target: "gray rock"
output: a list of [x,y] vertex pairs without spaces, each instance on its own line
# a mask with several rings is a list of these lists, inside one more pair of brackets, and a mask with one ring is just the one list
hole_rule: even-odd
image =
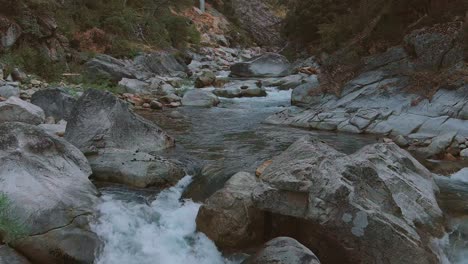
[[399,146],[401,147],[405,147],[409,146],[409,142],[404,136],[400,135],[399,135],[394,138],[394,142]]
[[[293,89],[301,85],[305,79],[306,79],[304,75],[300,74],[296,74],[277,79],[272,79],[264,81],[263,82],[264,86],[269,87],[276,87],[281,90],[286,90]],[[310,77],[308,78],[314,78],[312,77],[314,76]]]
[[93,178],[99,181],[118,183],[124,184],[136,187],[145,188],[151,186],[167,186],[176,184],[185,174],[184,170],[179,164],[161,157],[148,154],[149,153],[131,151],[118,149],[107,149],[100,151],[98,155],[87,156],[93,172]]
[[98,149],[107,148],[114,148],[134,151],[153,152],[174,146],[174,139],[169,136],[156,125],[142,118],[134,113],[128,108],[128,104],[120,100],[109,92],[94,90],[90,89],[85,92],[76,103],[74,108],[68,121],[65,138],[85,153],[94,152]]
[[462,157],[464,159],[468,159],[468,149],[463,149],[460,153],[460,157]]
[[[255,207],[271,213],[272,225],[286,235],[299,238],[301,243],[311,248],[319,255],[329,258],[340,252],[341,262],[334,262],[328,259],[328,263],[383,263],[438,263],[439,253],[430,249],[432,239],[443,236],[442,212],[437,203],[435,195],[437,188],[433,181],[433,175],[413,158],[409,153],[399,148],[394,144],[377,144],[365,147],[352,155],[344,155],[322,143],[304,138],[295,143],[283,153],[274,159],[261,176],[262,185],[257,185],[252,195]],[[293,223],[280,220],[282,215],[302,219]],[[397,247],[399,254],[394,254]]]
[[0,97],[6,98],[13,97],[11,96],[19,97],[20,93],[20,89],[19,88],[8,85],[6,85],[0,87]]
[[290,68],[291,66],[288,60],[283,56],[279,54],[273,53],[266,53],[248,61],[244,62],[237,63],[231,66],[231,75],[238,77],[280,77],[288,75],[290,72]]
[[12,208],[12,214],[19,223],[23,223],[27,237],[13,242],[12,246],[23,255],[39,263],[93,263],[94,255],[100,244],[99,240],[96,235],[89,230],[88,224],[94,213],[94,209],[98,200],[97,196],[98,192],[88,178],[91,174],[91,169],[86,159],[80,151],[68,142],[57,137],[51,136],[38,127],[23,123],[11,122],[0,124],[0,188],[0,192],[6,195]]
[[85,64],[87,77],[94,81],[98,81],[103,79],[107,79],[112,81],[116,83],[123,79],[123,78],[134,79],[135,75],[131,71],[127,69],[129,66],[122,61],[114,58],[108,55],[100,54]]
[[183,98],[182,99],[182,105],[187,106],[206,107],[210,107],[218,105],[220,102],[219,98],[211,92],[195,89],[197,90],[191,90],[185,93]]
[[30,264],[30,263],[25,257],[21,255],[13,249],[6,245],[0,245],[0,263],[3,264]]
[[162,102],[167,103],[179,102],[182,101],[182,98],[175,94],[169,94],[165,96],[164,96],[161,98],[160,99]]
[[44,112],[41,108],[37,106],[22,100],[16,97],[10,97],[9,99],[3,102],[0,102],[0,123],[7,122],[22,122],[31,124],[36,125],[43,123],[45,120],[45,116]]
[[291,98],[291,103],[294,105],[316,105],[320,103],[323,98],[323,94],[319,90],[319,83],[317,77],[313,76],[307,80],[307,82],[295,88],[292,93]]
[[251,193],[258,181],[254,174],[243,172],[239,172],[233,176],[226,183],[223,189],[219,190],[209,198],[199,210],[196,220],[198,230],[204,233],[215,242],[218,247],[223,248],[243,248],[260,243],[263,238],[263,231],[264,216],[262,212],[254,207],[251,198]]
[[320,264],[320,262],[313,252],[300,243],[296,240],[288,237],[279,237],[269,241],[254,255],[241,264]]
[[241,82],[236,82],[228,84],[223,88],[219,89],[216,89],[212,92],[216,95],[220,97],[230,98],[243,97],[263,97],[267,95],[265,88],[261,87],[259,82],[255,81],[243,81]]
[[451,132],[445,133],[434,138],[432,140],[431,144],[427,147],[419,150],[419,152],[424,154],[424,156],[429,157],[433,156],[438,154],[445,153],[445,151],[452,143],[454,139],[457,134],[456,131],[455,132]]
[[48,134],[56,136],[62,136],[65,134],[67,122],[63,120],[61,121],[60,121],[56,124],[40,124],[39,127],[43,128]]
[[209,71],[203,71],[201,75],[196,78],[195,83],[195,87],[198,88],[202,88],[207,87],[213,85],[216,80],[216,76],[213,72]]
[[141,70],[147,71],[160,76],[185,77],[187,76],[188,68],[175,54],[160,52],[162,53],[155,53],[147,54],[139,56],[134,59],[134,64]]
[[40,90],[34,93],[31,98],[31,103],[38,106],[44,110],[46,116],[49,117],[51,116],[55,118],[55,120],[68,120],[71,112],[76,102],[76,99],[67,93],[61,88],[49,88],[51,89]]
[[118,84],[119,86],[123,88],[124,92],[128,93],[145,95],[146,94],[151,94],[150,87],[151,86],[147,83],[136,79],[132,79],[122,78],[122,79]]

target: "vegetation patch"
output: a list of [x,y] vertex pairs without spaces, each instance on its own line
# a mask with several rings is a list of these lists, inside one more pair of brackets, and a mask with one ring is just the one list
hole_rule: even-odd
[[0,193],[0,238],[3,243],[10,243],[14,241],[22,238],[26,236],[27,234],[26,228],[24,224],[20,222],[12,208],[11,204],[8,198],[5,194]]

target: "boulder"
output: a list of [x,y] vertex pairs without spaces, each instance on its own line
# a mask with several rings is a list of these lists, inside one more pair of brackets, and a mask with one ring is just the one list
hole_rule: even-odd
[[257,186],[252,194],[255,207],[273,214],[272,219],[279,219],[286,216],[288,220],[279,221],[271,224],[284,234],[295,238],[318,254],[323,262],[336,263],[438,263],[442,253],[431,248],[434,239],[441,238],[444,234],[442,212],[437,203],[435,195],[437,188],[434,183],[432,174],[408,153],[392,143],[369,145],[351,155],[345,155],[320,142],[303,137],[278,156],[260,177],[263,184]]
[[280,90],[286,90],[293,89],[301,85],[303,82],[305,78],[302,74],[296,74],[277,79],[270,79],[263,82],[264,86],[271,87],[276,87]]
[[311,76],[313,77],[308,78],[305,83],[298,86],[294,88],[292,92],[291,99],[291,103],[294,105],[315,105],[321,102],[321,100],[323,97],[319,89],[319,84],[318,80],[316,76]]
[[427,158],[431,157],[438,154],[445,154],[445,150],[451,145],[454,139],[457,134],[456,132],[449,132],[438,136],[432,139],[432,141],[430,145],[424,148],[419,149],[418,152]]
[[51,89],[40,90],[34,93],[31,98],[31,103],[38,106],[43,109],[47,117],[52,117],[56,120],[68,120],[71,112],[76,102],[75,98],[67,93],[64,89],[60,88],[49,88]]
[[245,62],[237,63],[231,66],[231,75],[237,77],[282,77],[288,75],[290,72],[290,68],[291,66],[288,60],[283,56],[279,54],[273,53],[266,53]]
[[185,93],[182,99],[182,105],[187,106],[208,107],[217,106],[220,102],[219,98],[211,92],[207,91],[200,90],[196,89],[198,90],[191,90]]
[[20,69],[18,68],[14,68],[11,73],[12,80],[16,82],[22,82],[26,81],[28,77],[26,73]]
[[313,252],[303,245],[296,240],[288,237],[278,237],[267,242],[256,254],[246,260],[241,264],[320,264],[320,262]]
[[268,95],[265,88],[261,87],[261,83],[257,81],[243,81],[241,82],[235,82],[227,85],[223,88],[219,89],[216,89],[212,92],[216,95],[220,97],[230,98],[243,97],[263,97]]
[[161,53],[155,53],[147,54],[139,56],[134,59],[134,63],[139,69],[150,72],[157,75],[162,76],[183,77],[187,77],[188,68],[186,64],[175,54],[169,53],[159,52]]
[[24,226],[25,237],[15,240],[11,244],[18,252],[37,263],[93,263],[94,255],[100,244],[99,240],[95,234],[90,231],[88,224],[93,216],[95,207],[98,200],[97,196],[98,192],[88,178],[91,174],[91,169],[86,159],[80,151],[71,144],[57,137],[51,136],[39,127],[17,122],[0,123],[0,188],[0,192],[6,196],[12,210],[10,216]]
[[176,184],[180,179],[186,175],[183,167],[176,162],[146,153],[119,149],[106,149],[99,152],[99,155],[92,155],[88,157],[91,166],[93,171],[93,178],[99,181],[118,183],[143,188],[151,186],[168,186]]
[[13,249],[6,245],[0,245],[0,263],[3,264],[30,264],[30,263],[25,257],[21,255]]
[[20,95],[20,90],[19,88],[8,85],[3,85],[5,86],[0,86],[0,97],[6,98],[13,97],[11,96],[19,97]]
[[135,79],[122,78],[122,79],[118,84],[119,86],[123,88],[124,92],[128,93],[137,94],[150,94],[151,92],[149,88],[150,86],[148,83]]
[[174,139],[169,136],[156,125],[142,118],[129,109],[128,104],[120,100],[115,96],[109,92],[94,90],[90,89],[83,94],[76,103],[68,121],[65,138],[85,153],[95,152],[99,149],[110,148],[124,149],[134,151],[153,152],[174,146]]
[[67,122],[63,120],[62,120],[55,124],[40,124],[39,127],[40,127],[46,131],[47,133],[51,135],[63,137],[65,133],[66,129]]
[[94,81],[98,81],[104,79],[106,79],[117,83],[124,78],[133,79],[136,77],[131,71],[127,69],[127,65],[122,61],[114,58],[108,55],[100,54],[85,64],[87,77]]
[[210,86],[214,84],[216,80],[216,76],[213,72],[209,71],[204,71],[201,75],[196,78],[195,83],[195,87],[198,88],[202,88]]
[[251,197],[252,191],[258,181],[254,174],[243,172],[239,172],[233,176],[228,180],[223,188],[212,195],[204,204],[200,209],[196,219],[197,229],[206,234],[209,238],[215,242],[217,246],[223,249],[230,248],[244,248],[261,243],[263,236],[264,213],[254,207]]
[[16,97],[10,97],[9,99],[3,102],[0,102],[0,123],[7,122],[22,122],[31,124],[36,125],[43,123],[45,120],[45,116],[44,112],[41,108],[37,106],[22,100]]
[[460,153],[460,157],[462,157],[464,159],[468,159],[468,147],[467,149],[463,149]]

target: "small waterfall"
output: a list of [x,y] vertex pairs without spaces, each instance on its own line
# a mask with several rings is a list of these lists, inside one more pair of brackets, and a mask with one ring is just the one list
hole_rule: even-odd
[[211,264],[232,264],[233,262],[224,258],[213,243],[204,234],[196,232],[196,226],[195,221],[200,205],[190,200],[180,200],[184,190],[192,180],[190,176],[186,176],[175,186],[162,191],[150,205],[120,199],[111,194],[104,194],[103,203],[99,205],[100,218],[92,227],[93,231],[97,233],[104,242],[104,247],[100,253],[96,264],[113,264],[117,263],[134,264],[182,264],[186,263]]

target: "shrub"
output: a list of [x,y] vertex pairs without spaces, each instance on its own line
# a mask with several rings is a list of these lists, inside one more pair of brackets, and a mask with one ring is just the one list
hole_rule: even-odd
[[22,238],[26,236],[27,234],[26,230],[25,225],[18,220],[11,206],[11,204],[8,198],[5,194],[0,193],[0,238],[3,243],[9,243]]

